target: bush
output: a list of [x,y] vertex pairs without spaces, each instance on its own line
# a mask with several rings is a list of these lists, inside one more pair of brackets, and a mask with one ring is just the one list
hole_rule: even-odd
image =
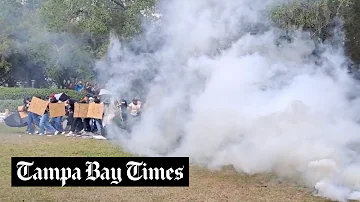
[[5,112],[5,109],[9,109],[10,111],[14,111],[18,108],[17,107],[22,105],[23,103],[23,99],[19,99],[17,100],[0,100],[0,112]]
[[82,98],[87,94],[85,93],[78,93],[78,92],[74,90],[62,89],[47,89],[27,88],[16,88],[0,87],[0,100],[5,100],[8,102],[3,102],[5,103],[9,103],[8,101],[17,100],[23,100],[25,96],[31,97],[34,96],[44,99],[46,99],[50,94],[65,93],[73,99],[78,100]]

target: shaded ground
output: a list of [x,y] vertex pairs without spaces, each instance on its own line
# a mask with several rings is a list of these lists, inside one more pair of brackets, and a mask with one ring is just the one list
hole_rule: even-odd
[[286,201],[323,202],[324,200],[311,195],[311,190],[289,183],[281,182],[269,175],[259,175],[251,176],[239,174],[228,168],[221,171],[212,172],[196,167],[191,167],[190,172],[190,188],[120,188],[111,187],[91,188],[73,187],[53,188],[20,188],[10,187],[11,174],[10,169],[10,156],[129,156],[120,149],[106,141],[77,138],[37,136],[26,135],[23,129],[14,129],[5,127],[0,124],[0,149],[1,153],[0,162],[0,202],[17,201],[23,202],[36,201],[59,201],[64,202],[89,201],[118,202],[123,201],[136,202],[185,201],[204,201],[208,202],[215,201],[245,201],[243,202],[270,201],[279,202]]

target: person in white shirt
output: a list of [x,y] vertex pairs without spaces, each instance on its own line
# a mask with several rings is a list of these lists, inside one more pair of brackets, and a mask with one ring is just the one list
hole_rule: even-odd
[[128,108],[130,112],[130,115],[134,116],[138,116],[140,113],[141,107],[141,103],[138,98],[135,97],[132,102],[128,105]]
[[130,111],[130,116],[128,118],[128,123],[127,121],[128,129],[130,132],[133,125],[134,126],[135,123],[139,121],[138,120],[140,115],[141,105],[141,103],[138,98],[135,97],[132,101],[128,106],[128,110]]

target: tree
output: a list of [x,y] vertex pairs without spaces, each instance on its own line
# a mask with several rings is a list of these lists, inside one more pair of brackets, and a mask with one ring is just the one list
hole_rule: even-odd
[[281,5],[276,7],[271,10],[271,17],[274,23],[281,28],[289,31],[295,29],[302,29],[311,32],[314,38],[324,40],[330,36],[331,30],[333,27],[334,17],[341,17],[348,12],[348,9],[351,3],[349,0],[305,0],[307,1],[299,0],[296,1],[291,3]]
[[282,4],[271,9],[270,16],[275,25],[287,31],[291,31],[297,29],[299,29],[310,32],[313,39],[317,40],[324,41],[332,37],[333,30],[336,25],[336,20],[337,18],[343,21],[343,25],[345,36],[345,49],[348,56],[356,63],[360,64],[360,49],[359,44],[360,32],[360,18],[359,14],[360,8],[360,1],[354,0],[316,0],[318,1],[310,0],[298,0],[292,3]]
[[18,2],[14,0],[10,0],[8,1],[2,1],[0,2],[0,6],[2,9],[0,11],[0,43],[1,41],[0,48],[0,84],[2,84],[9,76],[10,71],[12,66],[10,62],[8,60],[9,55],[11,51],[11,48],[14,44],[15,43],[13,35],[16,31],[16,26],[10,23],[7,22],[12,21],[15,23],[20,21],[21,14],[14,12],[20,9],[22,5]]
[[51,32],[66,32],[82,38],[88,41],[89,47],[97,58],[103,57],[109,42],[109,35],[111,32],[122,38],[127,38],[139,33],[141,31],[140,27],[142,14],[142,11],[146,11],[154,7],[156,0],[134,0],[130,1],[112,0],[79,0],[75,1],[65,0],[47,0],[42,7],[41,12],[43,19],[47,19],[47,26]]
[[37,79],[37,87],[46,87],[49,81],[61,87],[64,79],[76,78],[85,79],[94,79],[94,73],[92,68],[96,59],[101,58],[106,53],[109,42],[109,37],[110,33],[114,34],[124,39],[132,36],[140,31],[140,22],[143,11],[148,10],[154,5],[155,0],[134,0],[130,1],[118,0],[79,0],[75,1],[65,0],[9,0],[0,2],[1,11],[0,12],[0,85],[7,83],[14,86],[17,80],[30,84],[32,79]]
[[360,41],[359,43],[360,35],[360,1],[352,0],[347,13],[344,14],[344,18],[345,20],[344,25],[345,37],[346,35],[345,43],[345,47],[346,53],[355,63],[360,64]]
[[[109,38],[110,34],[114,34],[123,39],[126,39],[140,32],[141,17],[143,13],[142,11],[152,9],[155,4],[155,0],[139,0],[131,1],[109,0],[98,1],[96,0],[80,0],[76,1],[60,0],[47,0],[42,6],[40,12],[41,17],[46,22],[48,30],[53,33],[67,33],[69,37],[65,37],[62,44],[57,45],[58,54],[61,55],[61,52],[67,53],[67,56],[57,57],[63,60],[57,60],[52,62],[48,69],[48,74],[60,81],[62,77],[79,74],[87,78],[94,78],[93,71],[87,71],[87,67],[94,66],[94,61],[103,57],[107,50],[109,43]],[[77,39],[77,45],[73,45]]]

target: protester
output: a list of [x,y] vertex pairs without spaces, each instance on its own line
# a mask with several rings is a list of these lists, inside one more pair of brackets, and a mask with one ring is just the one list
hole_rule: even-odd
[[141,103],[137,97],[136,96],[128,106],[128,110],[130,111],[130,116],[128,117],[127,124],[127,128],[130,129],[131,129],[133,125],[139,121],[140,112],[141,108]]
[[38,134],[39,132],[34,130],[34,125],[38,126],[40,129],[40,116],[36,114],[29,111],[28,111],[29,105],[30,107],[31,99],[29,97],[25,97],[27,98],[24,98],[24,103],[22,111],[27,112],[28,112],[27,122],[27,128],[28,134],[32,135],[33,134]]
[[[53,134],[56,135],[60,133],[63,135],[65,134],[63,127],[61,123],[62,118],[61,116],[59,117],[54,117],[50,119],[50,122],[53,127],[54,129],[55,127],[56,132]],[[50,103],[61,103],[61,101],[59,101],[56,99],[54,94],[50,95]]]
[[74,87],[73,83],[69,80],[67,80],[66,84],[66,88],[69,89],[73,89]]
[[[53,136],[51,135],[56,133],[56,132],[55,128],[49,123],[49,108],[48,105],[43,115],[41,116],[39,125],[40,127],[39,135],[45,135],[45,132],[48,133],[48,136]],[[50,103],[50,96],[48,100]],[[46,128],[46,132],[45,130]]]
[[77,85],[76,86],[76,90],[77,92],[81,92],[83,89],[82,81],[79,81]]
[[[30,101],[28,97],[25,97],[23,101],[23,104],[21,109],[17,111],[22,112],[26,112],[29,106],[29,103]],[[9,116],[10,114],[9,115],[9,111],[7,108],[5,111],[5,116]],[[27,124],[27,127],[26,132],[30,133],[29,131],[29,127]]]
[[130,111],[130,115],[134,117],[138,117],[136,116],[140,115],[141,105],[141,103],[137,97],[136,96],[128,106],[128,108]]
[[[79,133],[78,136],[85,135],[90,132],[91,132],[91,128],[90,123],[91,118],[81,118],[82,120],[83,125],[83,129],[80,131],[80,135]],[[81,103],[88,104],[91,97],[89,96],[91,95],[88,95],[84,97],[79,103]],[[92,99],[93,101],[93,98]]]
[[[70,97],[68,100],[64,101],[65,111],[65,116],[63,117],[62,118],[61,122],[63,126],[64,132],[62,133],[66,133],[65,134],[70,131],[71,125],[71,121],[73,120],[70,120],[69,115],[70,117],[69,113],[70,115],[69,107],[70,107],[67,101],[70,99]],[[64,127],[63,122],[67,123],[66,124]]]
[[[25,98],[22,111],[28,111],[27,124],[28,128],[27,130],[29,134],[35,134],[53,136],[51,135],[65,134],[65,136],[90,136],[94,133],[104,136],[106,131],[104,127],[108,124],[115,123],[114,118],[118,117],[119,126],[124,129],[129,130],[133,124],[137,122],[140,116],[143,106],[140,100],[136,96],[129,105],[126,100],[122,98],[121,102],[115,103],[110,100],[100,100],[100,96],[95,96],[90,93],[90,89],[94,89],[90,83],[86,82],[85,88],[82,86],[82,82],[78,81],[77,91],[81,88],[87,90],[88,95],[79,101],[69,98],[64,98],[69,100],[64,101],[65,113],[67,120],[67,125],[70,129],[67,135],[62,124],[63,117],[49,117],[49,104],[47,107],[43,115],[40,116],[27,110],[31,103],[31,98]],[[74,117],[75,107],[75,103],[89,103],[104,104],[104,112],[102,118],[98,119],[87,117],[82,118]],[[60,98],[56,98],[55,94],[51,94],[48,99],[48,103],[61,103]],[[40,128],[39,132],[35,131],[34,125]]]
[[30,112],[28,112],[28,118],[27,122],[28,130],[28,134],[32,135],[33,134],[39,134],[39,131],[35,131],[34,128],[33,124],[34,125],[38,126],[40,129],[40,122],[41,116],[38,115],[34,113]]
[[116,116],[114,120],[117,125],[121,128],[126,130],[130,129],[128,127],[128,121],[127,123],[128,117],[128,104],[126,100],[124,99],[122,99],[121,102],[116,103],[117,111]]
[[126,100],[124,99],[122,99],[122,100],[119,107],[120,108],[121,116],[122,119],[125,123],[128,117],[127,110],[128,104]]
[[[101,135],[102,127],[102,123],[101,119],[92,119],[93,123],[92,125],[91,123],[92,129],[91,127],[91,132],[95,132],[97,133],[95,134]],[[99,98],[100,97],[95,96],[93,100],[91,101],[97,104],[100,104],[101,102]],[[96,127],[96,132],[95,130],[94,126]]]
[[95,93],[95,88],[88,82],[86,82],[85,89],[88,94],[94,95]]
[[71,127],[73,121],[74,105],[74,104],[76,101],[72,99],[69,99],[65,101],[65,112],[67,116],[67,125],[66,127],[72,128]]
[[[82,127],[82,120],[83,119],[74,117],[75,105],[76,101],[72,99],[70,99],[66,101],[68,113],[68,124],[70,124],[71,128],[69,133],[64,136],[70,137],[68,136],[75,136],[75,133],[81,131]],[[81,127],[81,129],[80,130],[76,130],[80,127]]]

